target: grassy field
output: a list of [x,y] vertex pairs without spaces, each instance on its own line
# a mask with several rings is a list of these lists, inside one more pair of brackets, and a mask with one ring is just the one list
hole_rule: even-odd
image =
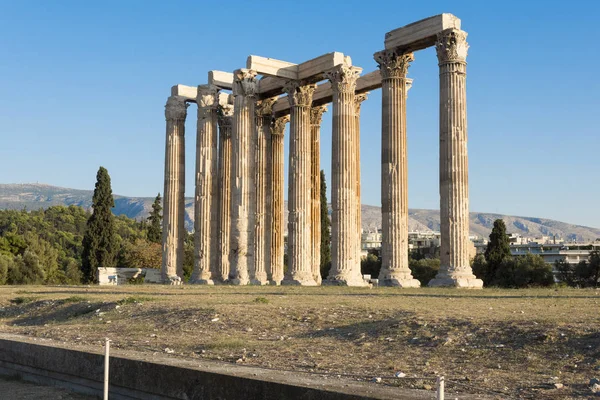
[[[594,395],[587,386],[592,377],[600,378],[600,291],[567,289],[498,290],[398,289],[387,288],[361,289],[333,287],[302,288],[284,287],[183,286],[71,287],[0,287],[0,331],[100,347],[106,336],[113,340],[113,347],[147,352],[169,354],[174,357],[211,359],[278,369],[308,371],[321,374],[352,375],[368,381],[381,376],[381,384],[434,389],[436,375],[445,375],[449,386],[468,393],[494,394],[498,398],[527,398],[544,399],[589,398]],[[398,372],[406,374],[405,378],[393,379]]]

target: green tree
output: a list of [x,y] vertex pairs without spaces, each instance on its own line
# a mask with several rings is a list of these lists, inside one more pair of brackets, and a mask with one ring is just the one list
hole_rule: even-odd
[[484,284],[491,285],[496,276],[496,273],[504,261],[511,258],[510,248],[508,235],[506,233],[506,227],[504,221],[501,219],[496,219],[494,223],[492,231],[489,237],[490,238],[485,253],[485,258],[487,262],[487,270],[483,278]]
[[110,177],[107,171],[104,167],[100,167],[97,174],[97,181],[95,187],[92,204],[93,212],[86,225],[86,232],[83,239],[82,270],[85,282],[93,282],[97,281],[97,269],[100,267],[115,267],[118,248],[117,239],[115,233],[115,225],[111,209],[114,205],[111,186]]
[[436,276],[439,270],[440,266],[440,258],[424,258],[417,260],[409,258],[409,267],[414,278],[420,281],[422,287],[426,286],[429,282],[432,279]]
[[152,210],[148,218],[147,218],[150,224],[148,228],[147,234],[147,238],[150,242],[157,243],[162,243],[162,217],[161,213],[162,209],[160,192],[158,193],[152,205]]
[[327,186],[326,185],[325,173],[322,169],[320,172],[320,186],[321,194],[320,192],[321,214],[321,254],[320,263],[321,261],[320,269],[322,278],[326,279],[331,266],[331,249],[330,226],[331,224],[329,219],[327,198],[326,193]]
[[542,287],[554,285],[554,280],[551,265],[546,263],[540,255],[529,254],[513,258],[508,258],[503,261],[496,272],[494,284],[502,287],[511,288]]

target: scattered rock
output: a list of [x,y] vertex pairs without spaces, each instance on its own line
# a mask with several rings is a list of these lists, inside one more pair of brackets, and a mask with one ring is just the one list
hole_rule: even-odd
[[164,349],[164,352],[168,354],[173,354],[175,351],[174,350],[167,347],[167,348]]
[[376,383],[380,383],[382,382],[382,378],[380,377],[376,377],[372,379],[372,382]]
[[395,377],[399,378],[403,378],[406,377],[406,374],[400,371],[399,371],[395,373]]
[[554,386],[557,389],[561,389],[565,386],[561,383],[555,383]]
[[213,318],[211,321],[211,322],[215,322],[219,321],[219,318]]
[[592,378],[589,383],[590,390],[594,393],[596,394],[600,393],[600,380],[596,378]]

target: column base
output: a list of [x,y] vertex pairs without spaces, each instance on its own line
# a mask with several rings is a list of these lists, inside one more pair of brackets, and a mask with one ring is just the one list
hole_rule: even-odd
[[234,279],[229,279],[228,283],[232,285],[247,285],[250,283],[248,279],[246,278],[232,278]]
[[283,280],[280,280],[282,279],[276,280],[271,279],[270,281],[269,279],[269,285],[275,286],[279,286],[281,285],[281,281]]
[[212,277],[210,273],[193,273],[189,280],[188,284],[197,284],[210,285],[214,285],[214,280],[210,278]]
[[400,270],[391,270],[386,268],[382,268],[379,275],[378,280],[379,281],[378,286],[386,286],[406,288],[417,288],[421,286],[420,281],[414,279],[410,271]]
[[325,280],[321,281],[323,286],[338,286],[359,287],[368,287],[369,283],[364,280],[362,276],[358,277],[340,276],[336,276],[334,277],[329,277]]
[[281,285],[286,285],[307,286],[318,286],[314,279],[311,273],[298,273],[290,276],[286,276],[281,282]]
[[481,279],[477,279],[475,275],[464,275],[458,276],[438,275],[428,283],[428,287],[452,287],[456,288],[477,289],[483,289],[483,282]]
[[265,278],[266,279],[262,279],[258,278],[260,279],[254,279],[250,280],[250,285],[257,285],[261,286],[268,285],[271,283]]

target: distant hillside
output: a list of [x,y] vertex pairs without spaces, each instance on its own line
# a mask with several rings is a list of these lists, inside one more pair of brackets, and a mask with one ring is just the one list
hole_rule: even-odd
[[[509,233],[517,233],[528,236],[554,236],[568,240],[584,241],[600,238],[600,229],[571,224],[554,220],[539,218],[510,216],[498,214],[471,212],[470,217],[470,231],[473,236],[488,237],[495,219],[501,218],[505,221]],[[34,209],[45,208],[55,205],[75,205],[90,209],[93,191],[63,188],[42,184],[0,184],[0,209]],[[148,216],[154,198],[138,197],[128,197],[115,195],[115,204],[114,213],[118,215],[125,215],[131,218],[140,219]],[[409,214],[409,230],[416,231],[439,230],[440,219],[438,210],[410,209]],[[380,208],[375,206],[362,205],[362,224],[364,230],[381,228],[381,219]],[[190,231],[193,226],[193,199],[186,198],[186,226]]]

